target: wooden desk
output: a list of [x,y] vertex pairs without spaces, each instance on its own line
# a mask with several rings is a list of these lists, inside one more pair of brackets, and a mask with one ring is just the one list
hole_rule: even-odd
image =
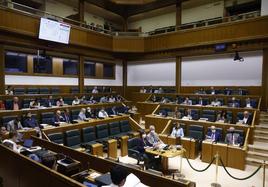
[[230,167],[242,170],[245,170],[246,160],[246,152],[242,148],[235,146],[231,146],[229,145],[227,149],[227,166]]
[[98,156],[103,157],[103,145],[99,143],[94,144],[92,145],[92,149],[91,154],[94,155]]
[[169,158],[173,158],[177,156],[182,156],[183,152],[182,150],[173,149],[167,150],[153,150],[153,148],[147,148],[145,151],[150,154],[155,155],[161,156],[161,159],[163,171],[165,174],[168,170],[168,160]]
[[120,139],[121,154],[122,157],[128,155],[128,141],[129,137],[127,136],[122,136]]
[[239,147],[227,145],[228,144],[216,143],[218,144],[213,143],[210,141],[204,140],[202,144],[202,161],[205,162],[209,163],[216,154],[219,153],[225,166],[243,170],[245,169],[245,159],[246,155],[245,150]]
[[115,139],[111,139],[107,141],[108,143],[108,158],[118,159],[117,158],[117,140]]

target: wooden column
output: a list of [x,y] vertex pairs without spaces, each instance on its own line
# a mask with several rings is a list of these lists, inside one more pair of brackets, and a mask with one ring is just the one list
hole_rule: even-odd
[[261,109],[263,110],[267,110],[268,106],[268,48],[267,48],[263,50],[263,58],[262,75],[262,105]]
[[176,7],[176,27],[178,31],[179,29],[180,24],[181,26],[181,19],[182,15],[181,17],[182,8],[182,4],[181,0],[177,0]]
[[84,93],[84,56],[79,56],[79,83],[78,81],[79,87],[79,91],[80,93]]
[[123,96],[125,97],[126,96],[127,82],[127,61],[125,60],[123,60]]
[[80,22],[84,22],[84,18],[85,6],[85,0],[79,0],[78,4],[79,2],[78,6],[79,10],[78,9],[79,13],[78,11],[79,16],[79,20]]
[[176,57],[176,92],[179,93],[181,92],[181,57]]
[[5,54],[4,47],[2,46],[0,46],[0,94],[3,95],[5,94]]
[[127,18],[123,18],[123,26],[122,30],[123,32],[127,32],[128,30],[128,19]]

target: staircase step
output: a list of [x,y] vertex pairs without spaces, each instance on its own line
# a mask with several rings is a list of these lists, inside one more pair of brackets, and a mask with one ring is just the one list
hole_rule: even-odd
[[256,152],[268,154],[268,144],[258,145],[253,145],[249,144],[248,147],[249,147],[249,151],[255,151]]
[[268,129],[266,130],[256,130],[254,131],[255,135],[260,136],[267,136],[268,138]]
[[246,160],[246,164],[254,166],[258,166],[263,163],[263,160],[256,159],[252,158],[248,158],[247,156]]
[[261,160],[265,160],[268,161],[268,154],[258,152],[252,151],[248,151],[247,154],[247,158],[253,158]]
[[268,137],[266,137],[255,135],[254,137],[254,141],[257,141],[264,142],[268,143]]
[[258,129],[259,131],[259,129],[264,130],[268,130],[268,123],[267,125],[263,124],[260,124],[255,126],[257,130]]

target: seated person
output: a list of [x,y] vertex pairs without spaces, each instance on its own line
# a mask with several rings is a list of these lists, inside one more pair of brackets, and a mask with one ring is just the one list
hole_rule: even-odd
[[107,113],[108,112],[106,112],[104,107],[102,107],[100,111],[98,113],[98,117],[101,118],[105,118],[109,117]]
[[9,110],[20,110],[22,107],[21,102],[20,102],[18,97],[14,97],[12,102],[11,102],[7,104],[6,105],[6,109]]
[[72,105],[79,105],[80,103],[80,101],[78,97],[76,96],[74,96],[74,100],[72,101]]
[[224,94],[227,95],[231,95],[232,91],[228,88],[225,88],[224,90]]
[[210,93],[211,95],[215,95],[216,93],[216,91],[213,86],[210,88]]
[[252,123],[252,117],[250,115],[248,111],[244,111],[243,115],[242,124],[249,125],[253,124]]
[[217,117],[216,121],[219,122],[221,122],[228,123],[227,112],[224,110],[222,110],[221,113],[218,114]]
[[17,131],[13,131],[9,132],[9,139],[5,139],[3,142],[3,146],[4,145],[8,147],[14,151],[19,153],[19,148],[22,146],[17,145],[16,141],[17,143],[18,141],[18,135]]
[[7,131],[11,132],[12,131],[16,131],[22,129],[23,129],[23,127],[18,117],[16,117],[16,118],[12,120],[7,123]]
[[5,105],[3,100],[0,100],[0,110],[5,110]]
[[182,114],[181,113],[178,109],[178,107],[175,107],[174,112],[174,118],[179,119],[183,118],[182,117]]
[[206,94],[205,90],[202,88],[201,88],[195,92],[197,93],[195,94]]
[[248,108],[252,108],[251,99],[250,98],[246,98],[245,103],[245,107]]
[[108,102],[111,103],[117,102],[116,101],[116,99],[112,94],[109,98]]
[[179,122],[176,122],[175,128],[174,126],[170,136],[178,138],[176,137],[184,137],[184,131],[182,127],[181,127]]
[[85,95],[83,96],[82,96],[80,100],[80,104],[88,104],[88,102]]
[[132,113],[133,114],[137,113],[138,110],[136,106],[135,105],[131,105],[133,106],[128,110],[128,113]]
[[86,118],[95,118],[95,114],[93,112],[90,107],[87,107],[86,112]]
[[231,102],[229,102],[229,106],[232,107],[239,107],[239,103],[234,96],[233,98],[232,96]]
[[64,106],[65,105],[64,101],[62,97],[60,97],[57,102],[56,104],[59,108],[59,106]]
[[25,119],[24,120],[24,124],[23,122],[24,127],[32,128],[36,128],[40,126],[39,125],[37,121],[33,115],[32,116],[31,112],[28,112],[26,115]]
[[186,109],[185,109],[184,113],[184,117],[182,118],[186,118],[190,120],[192,119],[192,112],[190,108]]
[[99,102],[102,103],[107,103],[108,101],[107,96],[103,96],[101,97]]
[[160,103],[168,103],[169,101],[169,99],[165,97],[162,97]]
[[98,93],[98,90],[96,85],[92,91],[92,93]]
[[88,119],[86,116],[86,109],[85,108],[81,108],[81,109],[78,116],[78,120],[83,121],[87,121]]
[[211,131],[208,131],[206,136],[206,140],[211,140],[213,142],[219,142],[220,140],[220,133],[217,131],[215,126],[211,126]]
[[1,126],[0,129],[0,144],[2,144],[2,142],[4,138],[4,137],[8,132],[4,126]]
[[240,145],[242,144],[242,140],[239,133],[235,133],[234,131],[235,129],[234,127],[230,127],[229,130],[229,131],[226,135],[225,139],[225,143],[227,143],[229,145]]
[[200,106],[205,105],[202,97],[199,97],[197,104],[198,105],[202,105]]
[[155,127],[154,125],[150,125],[149,129],[150,131],[147,136],[147,139],[149,143],[155,147],[157,147],[161,144],[163,144],[163,143],[160,139],[158,135],[155,131]]
[[163,89],[160,87],[158,90],[158,92],[159,94],[164,93]]
[[143,86],[140,90],[140,93],[146,93],[146,90]]
[[152,103],[153,102],[156,102],[156,96],[154,94],[151,98]]
[[119,165],[115,165],[117,166],[112,167],[110,173],[112,182],[113,183],[107,186],[102,186],[105,187],[133,187],[137,186],[141,187],[145,187],[147,186],[141,183],[139,178],[133,174],[131,173],[129,174],[127,170],[121,166]]
[[154,89],[153,93],[158,94],[158,92],[159,94],[158,89]]
[[123,98],[119,95],[117,95],[116,98],[116,102],[123,102]]
[[49,95],[47,100],[45,102],[45,107],[51,107],[55,105],[55,102],[52,95]]
[[70,113],[68,108],[66,108],[65,110],[64,108],[63,115],[64,121],[69,124],[73,121],[72,120],[70,116]]
[[147,91],[146,93],[153,93],[153,89],[152,84]]
[[182,104],[188,105],[192,105],[192,100],[190,100],[187,96]]
[[118,110],[117,112],[116,106],[113,106],[111,109],[111,115],[118,115]]
[[30,102],[29,107],[32,108],[40,108],[41,104],[40,105],[39,99],[35,98],[37,99],[34,99],[34,100]]
[[221,102],[217,99],[219,98],[214,98],[216,99],[212,101],[211,104],[213,106],[221,106]]
[[55,124],[58,124],[62,122],[65,122],[64,117],[63,118],[62,114],[60,110],[57,110],[55,115],[54,120]]
[[91,96],[88,102],[89,104],[93,104],[97,103],[96,98],[95,100],[94,96]]
[[5,89],[5,94],[8,95],[13,95],[13,93],[14,95],[13,90],[11,86],[7,86],[6,91]]

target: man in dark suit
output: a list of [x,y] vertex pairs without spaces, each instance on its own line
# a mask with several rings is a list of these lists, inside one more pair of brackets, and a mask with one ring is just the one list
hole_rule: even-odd
[[232,99],[230,103],[229,104],[230,107],[240,107],[240,105],[238,101],[237,101],[235,97],[232,97]]
[[62,115],[60,110],[57,110],[54,118],[54,122],[55,124],[59,124],[61,122],[65,122],[64,117]]
[[207,140],[211,140],[212,142],[216,142],[220,141],[220,133],[216,130],[215,126],[211,126],[211,130],[207,132],[206,138]]
[[248,111],[244,111],[243,116],[244,116],[243,119],[242,124],[249,125],[253,124],[252,123],[252,117],[249,113]]
[[51,107],[55,105],[55,100],[54,100],[52,95],[49,95],[48,99],[45,101],[45,107]]
[[24,127],[35,128],[39,126],[34,116],[32,116],[31,112],[29,112],[26,114],[26,119],[25,117],[23,125]]
[[234,132],[235,128],[234,127],[230,127],[227,134],[226,133],[225,142],[226,143],[230,145],[241,145],[242,141],[242,138],[241,138],[239,133]]
[[22,106],[21,102],[20,102],[18,97],[14,97],[12,101],[11,102],[7,102],[6,105],[6,109],[9,110],[19,110],[23,107]]
[[69,110],[67,107],[66,109],[64,109],[63,117],[65,122],[69,124],[72,122],[72,121]]

